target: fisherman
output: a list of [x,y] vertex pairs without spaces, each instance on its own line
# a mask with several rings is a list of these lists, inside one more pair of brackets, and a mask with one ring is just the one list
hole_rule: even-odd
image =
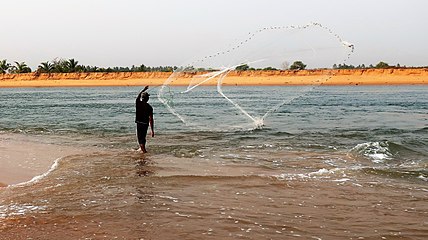
[[153,110],[152,106],[148,103],[150,94],[145,91],[149,88],[146,86],[139,94],[136,100],[136,116],[135,120],[137,127],[137,136],[141,151],[145,154],[147,151],[145,146],[146,144],[146,137],[149,125],[151,129],[151,136],[154,137],[154,127]]

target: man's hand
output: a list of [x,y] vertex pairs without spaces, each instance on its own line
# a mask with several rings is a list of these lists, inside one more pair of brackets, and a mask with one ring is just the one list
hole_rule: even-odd
[[154,137],[155,135],[155,134],[152,130],[151,132],[151,137]]

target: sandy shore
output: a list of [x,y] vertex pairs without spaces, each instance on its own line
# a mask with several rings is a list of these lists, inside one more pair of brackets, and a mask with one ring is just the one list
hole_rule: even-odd
[[[312,70],[290,71],[256,71],[230,72],[227,77],[223,80],[223,85],[310,85],[314,84],[333,85],[387,85],[410,84],[428,84],[428,68],[409,69],[401,68],[399,69],[361,69],[339,70]],[[51,74],[37,74],[33,73],[25,74],[0,74],[0,87],[71,87],[94,86],[131,86],[152,85],[150,86],[162,85],[171,75],[171,73],[157,72],[136,72],[130,73],[121,72],[119,73],[73,73]],[[171,83],[171,85],[183,86],[188,84],[194,76],[193,74],[187,74],[175,79]],[[216,79],[214,79],[205,83],[204,85],[213,85],[217,84]]]
[[35,177],[45,173],[49,170],[57,159],[74,154],[81,154],[89,150],[66,146],[61,146],[42,139],[25,135],[15,134],[0,134],[0,187],[17,184],[29,181]]

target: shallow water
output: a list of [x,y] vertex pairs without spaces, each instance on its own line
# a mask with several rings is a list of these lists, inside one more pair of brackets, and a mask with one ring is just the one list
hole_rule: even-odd
[[150,102],[155,110],[156,137],[148,139],[149,154],[143,155],[136,150],[133,102],[139,88],[65,88],[39,89],[0,89],[1,113],[0,129],[2,133],[39,139],[43,143],[53,143],[78,149],[90,147],[92,151],[68,153],[61,158],[47,175],[32,182],[0,189],[0,239],[267,239],[426,239],[428,235],[428,125],[428,86],[355,87],[320,87],[310,90],[300,87],[224,87],[224,91],[254,116],[259,117],[283,100],[287,103],[266,117],[263,128],[254,128],[253,122],[215,94],[215,88],[203,87],[188,96],[175,95],[173,108],[185,118],[184,124],[157,100],[154,89]]

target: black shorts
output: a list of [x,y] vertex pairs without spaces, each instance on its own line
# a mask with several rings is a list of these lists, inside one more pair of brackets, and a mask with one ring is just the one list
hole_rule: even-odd
[[137,135],[138,143],[141,144],[146,144],[146,137],[149,125],[150,124],[141,123],[137,123]]

